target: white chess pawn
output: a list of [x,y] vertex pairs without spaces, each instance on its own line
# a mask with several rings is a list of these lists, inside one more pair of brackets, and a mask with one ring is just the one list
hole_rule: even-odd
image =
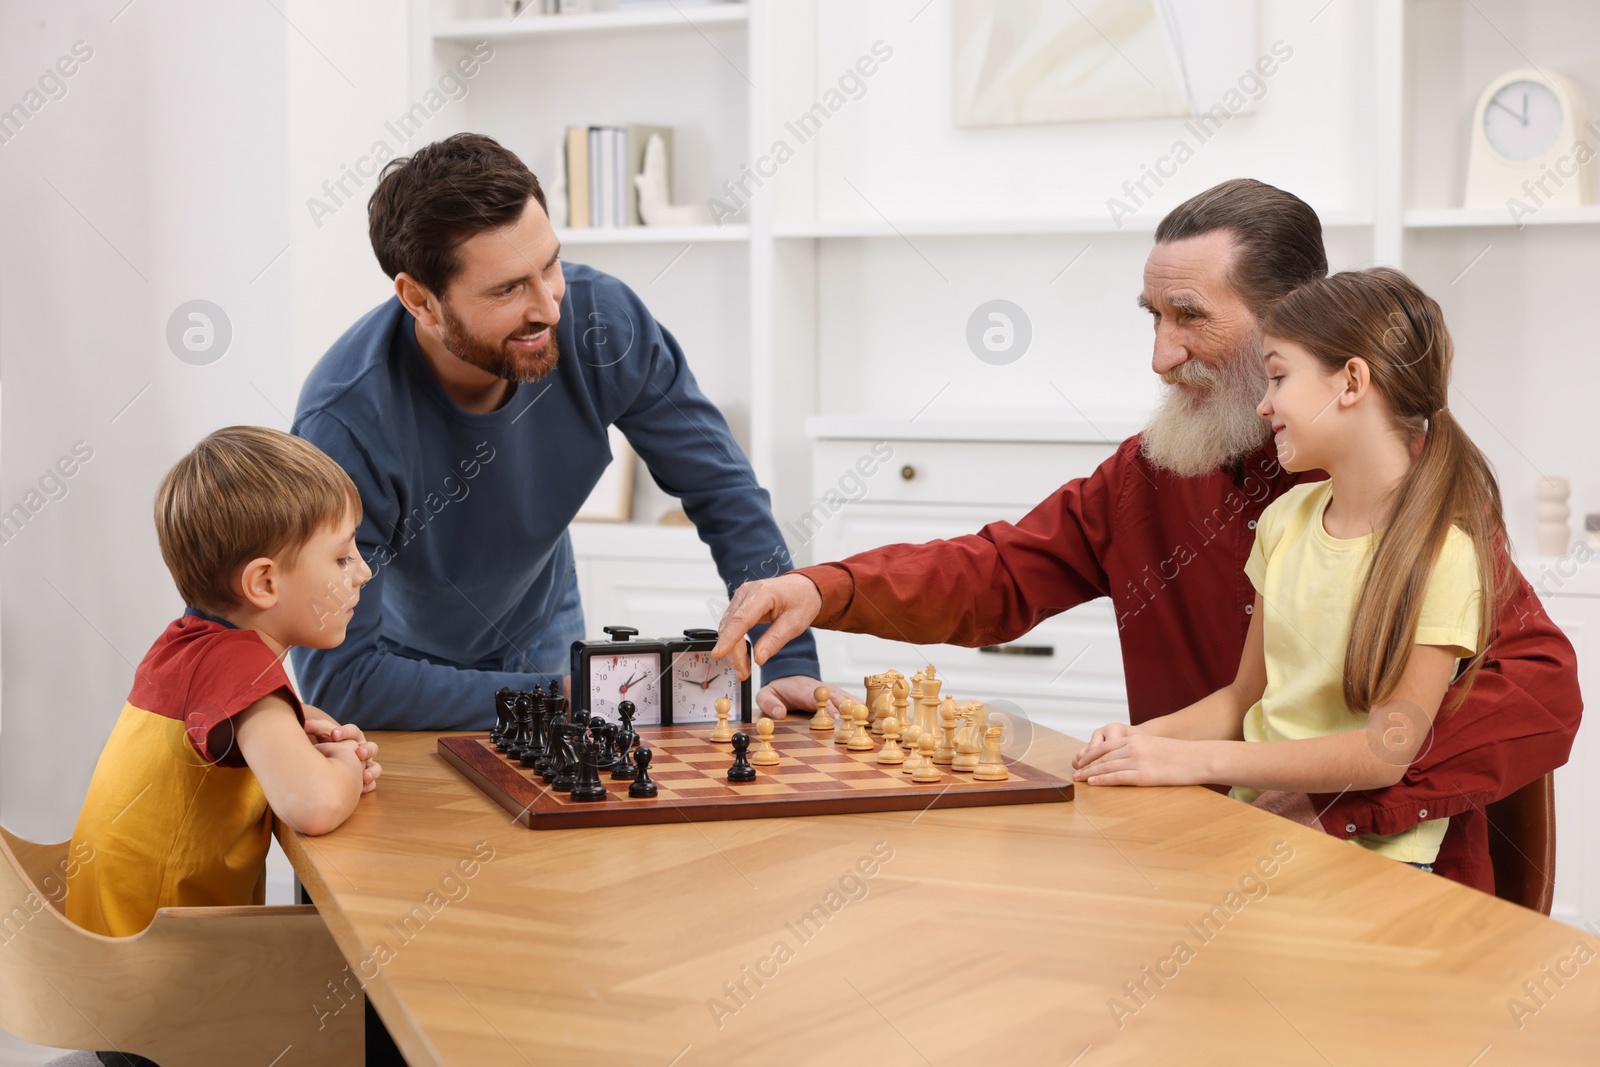
[[816,705],[816,715],[811,719],[810,730],[817,733],[834,730],[834,721],[829,711],[830,705],[830,690],[825,686],[818,686],[814,691],[814,697]]
[[913,775],[912,780],[918,783],[935,783],[941,780],[942,775],[934,760],[936,742],[934,733],[930,731],[922,734],[918,743],[920,761],[917,769]]
[[870,751],[874,746],[872,737],[867,728],[867,709],[862,705],[856,705],[853,709],[854,732],[847,744],[847,748],[852,751]]
[[1001,755],[1001,742],[1003,727],[998,724],[988,726],[984,741],[983,754],[973,775],[974,780],[985,781],[1003,781],[1009,779],[1009,773]]
[[922,733],[920,726],[913,722],[902,728],[901,735],[907,756],[901,772],[907,775],[915,774],[921,758],[919,746]]
[[841,712],[837,719],[833,742],[837,745],[847,745],[854,733],[854,710],[857,704],[847,698],[841,703]]
[[883,721],[883,731],[884,743],[876,759],[879,764],[894,765],[902,764],[906,758],[906,754],[899,744],[900,730],[898,720],[892,715]]
[[734,733],[730,723],[731,702],[727,697],[717,699],[714,706],[717,720],[717,724],[709,738],[713,742],[727,743],[732,741]]
[[760,743],[756,751],[748,757],[751,764],[759,766],[774,766],[780,764],[780,758],[774,747],[771,740],[775,727],[774,721],[764,715],[757,724],[757,731]]

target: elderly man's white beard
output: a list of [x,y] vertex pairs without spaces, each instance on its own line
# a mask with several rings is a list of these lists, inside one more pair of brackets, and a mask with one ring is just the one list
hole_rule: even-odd
[[[1155,466],[1187,478],[1205,475],[1263,445],[1271,429],[1256,411],[1267,386],[1260,336],[1251,336],[1219,366],[1188,360],[1162,376],[1167,388],[1160,404],[1143,433],[1142,453]],[[1203,396],[1194,396],[1179,385],[1199,386],[1207,391]]]

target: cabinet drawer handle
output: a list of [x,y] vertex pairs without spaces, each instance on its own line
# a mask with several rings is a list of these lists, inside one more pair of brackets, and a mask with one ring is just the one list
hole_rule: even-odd
[[916,474],[915,468],[908,464],[903,466],[900,471],[900,475],[902,479],[908,481],[913,479]]
[[1055,654],[1055,646],[1047,645],[1030,645],[1008,644],[1006,645],[997,645],[981,646],[978,650],[982,654],[1033,656],[1049,657]]

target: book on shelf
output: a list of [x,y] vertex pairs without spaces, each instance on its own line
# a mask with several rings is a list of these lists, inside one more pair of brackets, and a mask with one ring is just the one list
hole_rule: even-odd
[[653,134],[662,138],[669,177],[673,140],[671,127],[631,124],[625,127],[610,126],[568,127],[566,131],[566,173],[569,209],[568,226],[572,228],[608,228],[641,225],[638,193],[633,180],[642,170],[646,146]]
[[566,132],[567,140],[566,164],[569,211],[568,226],[574,228],[588,228],[590,219],[588,130],[584,127],[569,127]]

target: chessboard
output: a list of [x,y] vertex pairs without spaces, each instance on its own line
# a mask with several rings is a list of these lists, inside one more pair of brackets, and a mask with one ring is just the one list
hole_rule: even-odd
[[439,754],[523,825],[536,830],[1020,804],[1071,801],[1073,784],[1014,759],[1003,759],[1010,776],[1005,781],[981,781],[941,766],[938,782],[916,783],[898,765],[877,763],[877,751],[852,751],[831,742],[832,734],[811,732],[806,719],[797,717],[776,722],[772,742],[780,757],[780,765],[758,767],[754,782],[730,783],[725,775],[734,758],[730,744],[710,742],[711,725],[639,727],[640,741],[654,753],[648,774],[658,784],[658,796],[639,800],[628,795],[629,782],[603,777],[607,798],[599,801],[575,801],[541,781],[537,774],[500,754],[485,734],[451,735],[438,739]]

